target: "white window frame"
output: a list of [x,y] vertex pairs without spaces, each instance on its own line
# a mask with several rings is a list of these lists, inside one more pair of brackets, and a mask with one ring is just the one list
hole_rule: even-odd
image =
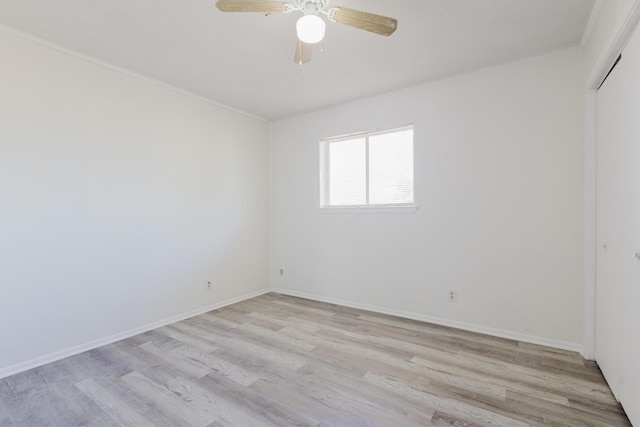
[[[369,140],[370,137],[409,130],[415,131],[414,123],[388,128],[379,129],[372,131],[360,132],[320,139],[319,165],[320,169],[319,178],[319,196],[320,204],[318,211],[322,213],[415,213],[419,207],[415,202],[415,157],[414,158],[413,177],[413,202],[409,203],[381,204],[368,204],[369,198]],[[326,204],[329,199],[329,162],[328,147],[333,143],[359,138],[365,138],[366,142],[366,196],[367,204],[355,205],[330,205]],[[415,156],[415,132],[413,146]]]

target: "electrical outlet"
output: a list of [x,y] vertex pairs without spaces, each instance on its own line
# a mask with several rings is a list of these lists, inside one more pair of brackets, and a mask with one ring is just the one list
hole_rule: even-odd
[[448,301],[451,302],[457,302],[457,293],[455,290],[451,290],[450,292],[449,290],[449,294]]
[[210,291],[212,288],[212,283],[211,281],[207,281],[206,288],[206,290]]

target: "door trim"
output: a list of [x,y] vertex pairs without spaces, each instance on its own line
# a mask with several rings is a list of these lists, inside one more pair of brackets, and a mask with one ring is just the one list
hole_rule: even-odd
[[584,308],[584,338],[583,355],[586,359],[594,360],[596,351],[596,264],[597,244],[596,240],[597,206],[597,90],[600,85],[631,37],[634,30],[640,19],[640,0],[635,0],[628,13],[623,23],[612,36],[589,75],[587,80],[585,100],[584,178]]

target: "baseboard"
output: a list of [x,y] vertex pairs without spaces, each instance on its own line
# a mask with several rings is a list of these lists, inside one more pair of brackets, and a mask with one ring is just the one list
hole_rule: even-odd
[[226,306],[252,298],[271,292],[271,289],[267,288],[259,291],[254,292],[209,305],[135,328],[59,351],[0,369],[0,379],[13,375],[50,363],[100,347],[170,324],[174,323]]
[[531,335],[518,333],[511,331],[488,327],[471,323],[461,322],[443,318],[399,310],[395,310],[373,305],[364,304],[300,292],[277,288],[272,288],[271,291],[280,294],[298,297],[370,311],[430,323],[493,336],[503,338],[560,349],[577,352],[583,355],[584,351],[582,344]]
[[395,310],[373,305],[359,303],[300,292],[277,288],[268,288],[209,305],[135,328],[46,355],[0,369],[0,379],[100,347],[170,324],[239,302],[271,292],[303,298],[396,316],[489,335],[576,352],[583,354],[583,346],[580,344],[530,335],[463,322],[399,310]]

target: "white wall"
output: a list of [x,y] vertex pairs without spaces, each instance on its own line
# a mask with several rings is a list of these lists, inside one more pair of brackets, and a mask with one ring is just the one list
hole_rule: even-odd
[[[0,374],[28,366],[30,360],[46,361],[46,356],[231,299],[268,288],[268,123],[116,70],[111,70],[0,29]],[[214,290],[205,292],[205,281],[213,280]]]
[[[271,280],[273,287],[289,292],[386,310],[533,341],[580,349],[582,341],[583,289],[583,120],[584,108],[583,57],[579,48],[572,48],[351,103],[273,123],[272,143]],[[415,122],[415,157],[416,199],[421,209],[415,214],[379,215],[322,214],[318,212],[318,139],[324,137],[408,123]],[[458,291],[458,303],[446,303],[448,290]]]

